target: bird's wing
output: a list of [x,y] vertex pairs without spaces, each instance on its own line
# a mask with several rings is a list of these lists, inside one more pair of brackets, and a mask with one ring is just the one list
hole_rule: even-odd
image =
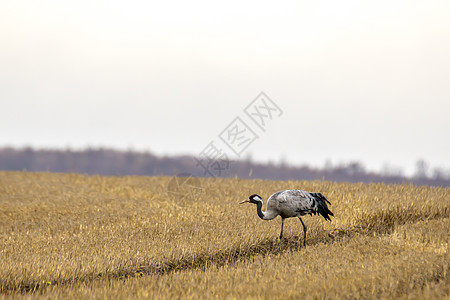
[[308,194],[310,193],[300,190],[288,190],[280,192],[277,198],[278,209],[285,212],[289,211],[291,214],[295,215],[300,212],[305,213],[310,213],[312,208],[313,208],[312,204],[313,198]]
[[313,210],[313,203],[314,199],[313,198],[308,192],[301,190],[296,190],[295,194],[295,198],[292,200],[295,204],[296,210],[298,212],[307,213],[311,213]]

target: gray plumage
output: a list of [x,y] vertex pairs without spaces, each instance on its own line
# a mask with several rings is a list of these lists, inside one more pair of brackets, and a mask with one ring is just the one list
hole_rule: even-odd
[[332,212],[328,209],[327,203],[331,205],[331,203],[327,200],[325,196],[320,193],[312,193],[301,190],[284,190],[275,193],[268,198],[266,211],[262,211],[263,200],[259,195],[255,194],[251,195],[248,200],[243,201],[240,203],[252,203],[257,205],[257,213],[260,218],[264,220],[269,220],[273,219],[279,215],[282,219],[280,238],[280,242],[282,240],[284,220],[287,218],[298,217],[302,224],[304,233],[304,246],[306,246],[306,234],[307,228],[300,217],[307,214],[311,215],[320,214],[327,220],[331,221],[330,216],[334,216]]

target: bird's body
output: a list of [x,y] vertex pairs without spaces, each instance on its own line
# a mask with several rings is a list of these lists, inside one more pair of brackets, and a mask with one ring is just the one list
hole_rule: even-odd
[[327,214],[333,215],[328,209],[326,204],[328,201],[321,193],[311,193],[301,190],[284,190],[273,194],[269,198],[267,203],[266,216],[265,220],[269,220],[274,218],[279,215],[283,218],[298,217],[308,214],[314,214],[318,213],[323,215],[325,219],[331,220],[330,219]]
[[284,221],[286,218],[297,217],[299,218],[303,226],[304,234],[304,245],[306,245],[306,227],[300,217],[307,214],[320,214],[327,220],[331,220],[329,216],[334,214],[328,209],[327,203],[332,204],[320,193],[312,193],[301,190],[283,190],[273,194],[268,198],[266,211],[262,211],[263,199],[259,196],[255,194],[251,195],[248,200],[241,202],[242,203],[249,202],[257,205],[257,213],[260,218],[264,220],[269,220],[273,219],[279,215],[282,219],[282,223],[280,237],[280,241],[282,237]]

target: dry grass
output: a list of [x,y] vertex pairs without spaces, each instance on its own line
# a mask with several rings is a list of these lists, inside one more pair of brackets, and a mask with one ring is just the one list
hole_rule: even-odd
[[[229,179],[201,179],[202,190],[180,201],[167,196],[168,177],[108,177],[42,173],[0,172],[0,290],[5,297],[84,298],[147,298],[287,298],[383,298],[440,299],[450,296],[448,241],[450,237],[450,189],[401,185],[332,183],[328,182],[293,182]],[[303,218],[309,229],[306,250],[301,245],[301,224],[295,219],[287,219],[281,255],[276,252],[276,241],[280,227],[280,219],[268,222],[258,219],[254,206],[237,204],[255,192],[265,198],[274,192],[285,188],[297,188],[324,193],[332,203],[331,209],[336,216],[331,224],[316,216]]]

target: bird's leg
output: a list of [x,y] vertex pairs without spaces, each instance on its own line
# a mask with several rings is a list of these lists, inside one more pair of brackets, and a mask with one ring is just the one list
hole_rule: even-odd
[[283,230],[284,220],[286,219],[282,218],[281,230],[280,235],[280,236],[277,242],[278,242],[278,252],[280,252],[281,245],[281,241],[283,234]]
[[301,222],[303,226],[304,236],[304,247],[306,247],[306,234],[307,228],[306,226],[300,217],[298,217]]

